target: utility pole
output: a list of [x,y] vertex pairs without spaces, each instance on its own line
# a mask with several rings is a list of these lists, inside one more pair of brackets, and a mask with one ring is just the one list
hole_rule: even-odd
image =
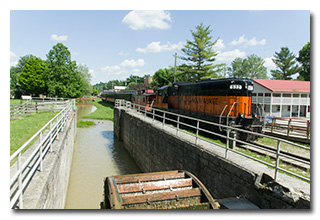
[[175,53],[174,58],[175,56],[174,69],[174,83],[176,80],[176,67],[177,57],[177,53]]

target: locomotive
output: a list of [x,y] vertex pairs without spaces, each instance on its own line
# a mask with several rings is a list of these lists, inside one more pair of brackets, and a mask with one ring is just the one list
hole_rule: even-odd
[[[123,98],[136,104],[146,106],[146,110],[150,110],[156,108],[213,122],[221,124],[261,133],[264,120],[255,113],[256,109],[251,109],[251,99],[254,86],[253,81],[249,79],[233,78],[227,78],[217,79],[209,78],[194,83],[186,82],[175,82],[171,85],[167,85],[160,88],[155,91],[148,89],[134,92],[130,91],[122,93],[108,94],[105,93],[101,95],[105,101],[113,101],[117,98]],[[256,139],[248,134],[238,132],[238,137],[243,140]],[[221,133],[224,130],[217,126],[208,126],[209,130],[213,130]]]
[[[251,109],[251,100],[253,88],[253,81],[249,79],[229,78],[215,79],[209,78],[211,79],[204,79],[195,83],[179,82],[175,82],[171,85],[161,87],[156,92],[156,99],[153,105],[153,107],[170,111],[176,113],[189,116],[194,117],[208,121],[240,128],[261,133],[263,122],[259,116],[255,113],[255,109]],[[239,133],[240,139],[245,140],[253,139],[255,138],[243,133]],[[217,127],[212,130],[221,131],[221,128]]]

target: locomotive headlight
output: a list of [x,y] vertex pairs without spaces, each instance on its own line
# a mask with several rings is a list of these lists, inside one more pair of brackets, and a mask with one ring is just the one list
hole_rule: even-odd
[[242,89],[242,85],[234,84],[233,84],[229,86],[230,89],[234,89],[241,90]]
[[248,88],[249,91],[253,91],[253,85],[249,85]]

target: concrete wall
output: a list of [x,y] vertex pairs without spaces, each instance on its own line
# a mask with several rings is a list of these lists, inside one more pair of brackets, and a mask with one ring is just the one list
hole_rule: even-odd
[[75,135],[76,133],[76,108],[72,117],[67,122],[63,132],[59,134],[59,139],[54,142],[53,148],[53,152],[47,154],[43,162],[43,169],[41,172],[37,172],[32,179],[24,194],[24,209],[64,209],[65,205],[70,174],[73,155]]
[[[268,173],[261,172],[260,164],[244,157],[232,159],[226,159],[217,152],[210,151],[185,139],[181,136],[178,137],[167,130],[162,130],[158,122],[145,122],[142,116],[126,111],[120,108],[115,108],[114,113],[114,132],[116,137],[122,142],[143,172],[149,172],[171,170],[186,170],[196,175],[208,189],[215,199],[219,199],[243,195],[250,201],[261,208],[310,208],[310,194],[272,181]],[[239,165],[245,161],[247,163],[256,163],[246,167]],[[307,184],[306,188],[310,190],[310,186],[306,183],[301,184]],[[256,169],[257,170],[250,170],[250,166]],[[233,162],[236,160],[240,162]]]

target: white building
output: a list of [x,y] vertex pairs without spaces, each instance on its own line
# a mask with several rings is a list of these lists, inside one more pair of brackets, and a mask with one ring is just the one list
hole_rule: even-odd
[[272,115],[276,117],[310,117],[310,82],[308,81],[277,80],[257,79],[253,79],[254,83],[254,90],[252,95],[252,99],[253,109],[257,104],[261,105],[264,111],[264,115]]

